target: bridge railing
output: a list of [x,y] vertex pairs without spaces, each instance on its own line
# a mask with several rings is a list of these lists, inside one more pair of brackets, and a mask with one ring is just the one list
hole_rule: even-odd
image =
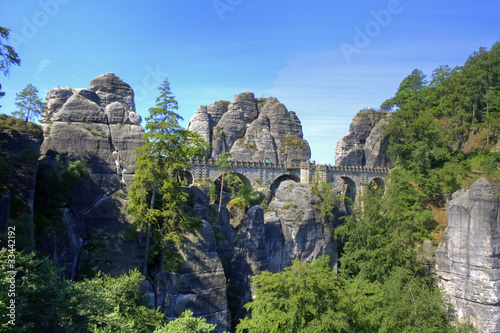
[[[229,163],[230,168],[269,169],[287,170],[298,169],[316,169],[328,172],[341,173],[361,173],[384,174],[389,174],[392,169],[386,168],[372,168],[356,166],[333,166],[329,164],[317,164],[313,161],[290,161],[286,163],[266,163],[263,161],[242,161],[230,160]],[[203,158],[193,158],[188,161],[191,166],[207,166],[212,167],[216,166],[216,160]]]

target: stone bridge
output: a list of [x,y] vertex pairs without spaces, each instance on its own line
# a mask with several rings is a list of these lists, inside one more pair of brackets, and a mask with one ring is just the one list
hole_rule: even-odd
[[[306,183],[320,182],[333,183],[343,195],[346,195],[355,201],[356,193],[361,192],[370,184],[378,187],[385,188],[385,182],[386,178],[390,172],[390,169],[384,168],[376,168],[335,166],[319,164],[307,161],[297,161],[285,163],[271,163],[248,161],[230,161],[230,173],[234,173],[245,183],[256,189],[260,187],[267,187],[274,191],[282,181],[291,179],[297,182]],[[187,173],[188,183],[198,183],[215,182],[220,179],[221,173],[217,168],[215,159],[191,159],[190,162],[191,167]]]

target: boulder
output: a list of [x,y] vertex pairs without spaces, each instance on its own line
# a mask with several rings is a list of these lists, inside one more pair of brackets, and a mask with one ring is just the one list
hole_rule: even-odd
[[77,94],[71,96],[61,108],[51,119],[52,121],[57,122],[71,122],[94,123],[107,123],[106,116],[101,107],[94,102],[82,96],[82,95]]
[[500,332],[500,261],[499,257],[500,241],[500,203],[498,186],[490,182],[485,178],[480,178],[468,190],[455,193],[449,204],[448,213],[449,218],[443,241],[436,252],[436,267],[440,285],[446,293],[458,316],[470,320],[480,332]]
[[59,111],[62,106],[73,94],[73,90],[68,87],[57,87],[52,89],[47,93],[45,103],[45,108],[43,109],[40,121],[42,123],[51,121],[52,116]]

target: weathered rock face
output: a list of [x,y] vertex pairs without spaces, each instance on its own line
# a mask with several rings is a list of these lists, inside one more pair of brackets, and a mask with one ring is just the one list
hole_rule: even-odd
[[294,112],[290,111],[274,97],[256,99],[253,93],[246,92],[236,95],[233,102],[223,101],[217,101],[211,104],[206,108],[202,106],[198,109],[188,125],[187,129],[198,133],[214,147],[211,156],[215,158],[223,152],[232,152],[234,160],[249,161],[264,161],[267,157],[271,163],[299,160],[309,160],[311,155],[309,144],[304,140],[300,121]]
[[354,117],[349,129],[349,133],[341,138],[337,141],[335,161],[337,166],[360,166],[388,168],[392,167],[393,163],[388,154],[388,138],[385,134],[385,130],[392,115],[391,113],[382,112],[369,109],[364,109]]
[[[134,150],[143,144],[144,128],[140,126],[141,118],[135,111],[134,94],[130,86],[113,74],[108,73],[92,80],[89,89],[54,88],[47,95],[47,109],[43,116],[45,139],[41,149],[42,155],[50,157],[59,154],[66,158],[86,161],[90,171],[75,187],[69,197],[54,230],[41,231],[43,241],[39,250],[52,255],[65,269],[67,276],[72,278],[84,271],[102,271],[113,274],[123,274],[134,268],[143,267],[145,245],[141,241],[125,237],[125,233],[132,222],[125,210],[128,202],[126,185],[133,179],[135,168]],[[219,324],[217,329],[221,332],[229,328],[230,315],[227,304],[226,283],[223,267],[217,253],[217,248],[212,227],[205,221],[200,229],[192,233],[186,233],[179,251],[184,261],[180,269],[174,272],[161,271],[154,278],[155,290],[149,285],[144,287],[144,291],[152,295],[156,306],[161,306],[167,317],[174,319],[188,307],[198,316],[204,316],[209,322]],[[204,216],[208,210],[208,199],[193,187],[190,192],[196,203],[196,209]],[[200,108],[195,115],[209,126],[210,119],[206,108]],[[201,132],[210,133],[210,127],[197,129]],[[242,113],[237,110],[226,113]],[[217,114],[217,108],[211,108]]]
[[[291,180],[282,182],[276,191],[276,195],[269,205],[265,213],[259,205],[252,206],[245,212],[242,208],[233,207],[230,201],[227,209],[222,210],[218,223],[212,224],[212,229],[217,235],[217,251],[221,259],[228,268],[226,274],[232,292],[228,295],[232,314],[232,323],[233,327],[245,313],[244,304],[252,300],[252,293],[255,291],[250,278],[266,270],[273,272],[281,272],[285,267],[290,266],[295,259],[310,261],[323,254],[329,255],[331,260],[331,266],[335,268],[337,261],[337,249],[336,244],[332,237],[332,227],[323,223],[320,212],[320,198],[314,194],[310,185],[297,183]],[[271,191],[267,189],[270,198]]]
[[323,254],[329,255],[332,267],[337,264],[337,248],[332,236],[332,231],[331,227],[323,223],[320,213],[320,207],[321,203],[319,197],[313,193],[311,186],[307,184],[302,184],[289,180],[282,183],[276,192],[276,196],[269,205],[268,210],[264,217],[266,227],[267,259],[267,268],[272,272],[278,272],[291,264],[293,260],[298,259],[302,261],[311,261]]
[[140,126],[141,118],[135,111],[134,94],[130,86],[111,73],[108,73],[92,80],[89,89],[53,88],[47,95],[46,99],[47,109],[42,116],[41,120],[45,134],[45,140],[41,149],[42,155],[67,154],[70,159],[77,160],[88,160],[92,169],[92,173],[103,174],[134,174],[134,158],[133,151],[142,144],[144,129]]
[[470,320],[480,332],[500,332],[500,203],[498,186],[488,182],[485,178],[481,178],[472,185],[469,190],[455,193],[449,205],[449,218],[448,227],[445,233],[444,242],[440,244],[436,252],[437,270],[440,284],[450,297],[450,301],[457,311],[458,316]]
[[218,323],[217,332],[228,330],[231,316],[227,307],[226,280],[221,262],[218,256],[216,241],[210,224],[204,220],[203,226],[196,231],[185,235],[179,250],[183,263],[179,270],[172,272],[161,272],[157,278],[158,282],[162,287],[159,299],[164,301],[159,305],[163,307],[167,318],[172,320],[178,317],[187,307],[198,317],[205,317],[209,323]]
[[[112,273],[124,273],[132,268],[140,266],[140,255],[135,241],[125,240],[124,233],[131,222],[126,213],[127,198],[125,193],[121,188],[121,183],[131,181],[135,170],[135,159],[133,151],[142,145],[144,130],[140,125],[141,117],[134,110],[134,94],[130,86],[110,72],[91,81],[90,89],[80,89],[63,87],[55,88],[49,91],[46,98],[47,107],[41,118],[45,139],[40,149],[42,156],[53,157],[58,154],[70,160],[84,160],[89,168],[89,174],[81,179],[70,195],[67,203],[69,207],[61,211],[61,220],[56,222],[55,230],[42,230],[40,250],[53,255],[58,263],[64,267],[68,277],[74,278],[82,269],[97,269]],[[89,255],[87,248],[99,249]],[[130,256],[122,256],[123,251]]]

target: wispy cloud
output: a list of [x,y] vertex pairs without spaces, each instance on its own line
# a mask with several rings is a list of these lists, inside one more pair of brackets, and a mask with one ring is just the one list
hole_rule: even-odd
[[45,71],[46,67],[51,63],[51,60],[49,60],[45,59],[40,62],[36,70],[36,77],[38,77],[41,73]]

